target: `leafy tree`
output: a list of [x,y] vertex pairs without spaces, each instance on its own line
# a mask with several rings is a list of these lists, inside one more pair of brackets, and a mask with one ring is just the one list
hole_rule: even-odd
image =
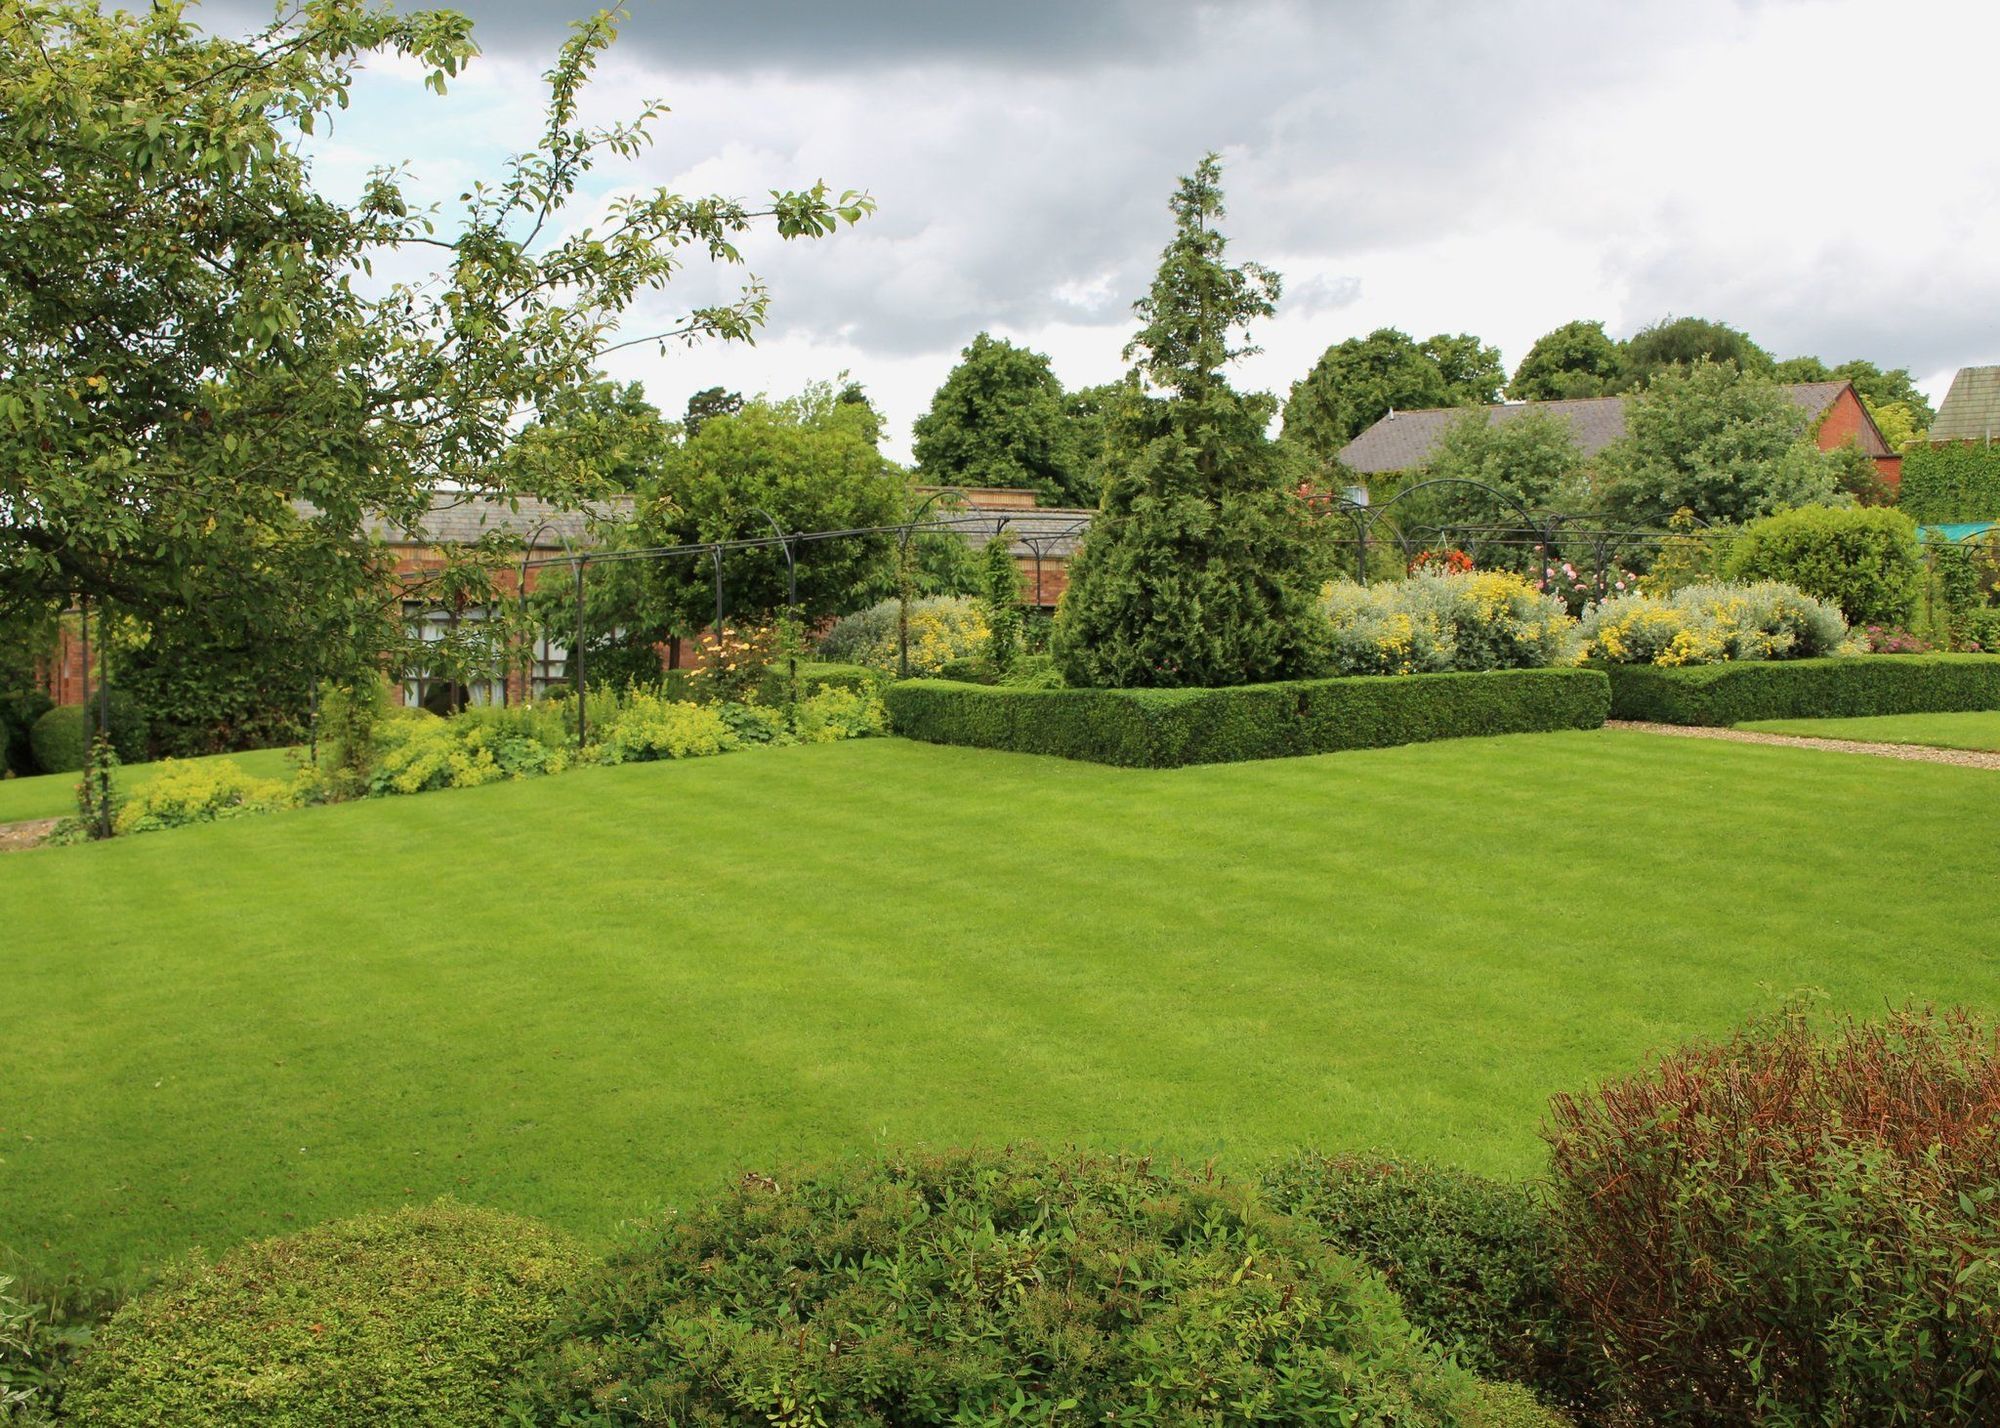
[[1666,368],[1691,366],[1697,362],[1731,363],[1744,373],[1770,376],[1775,367],[1772,357],[1744,333],[1724,323],[1692,317],[1678,318],[1668,317],[1641,330],[1623,344],[1622,387],[1627,390],[1644,387]]
[[[906,486],[898,469],[874,448],[879,419],[868,404],[845,401],[829,383],[816,383],[795,399],[750,401],[738,415],[708,419],[697,435],[669,453],[656,482],[643,492],[635,516],[636,540],[649,547],[718,542],[787,533],[889,526],[906,510]],[[857,589],[884,578],[895,551],[894,537],[884,534],[794,544],[800,613],[807,622],[852,608]],[[714,617],[714,567],[707,559],[677,558],[645,562],[647,623],[684,635],[706,626]],[[781,610],[787,602],[786,561],[780,548],[729,551],[723,555],[726,613],[763,615]]]
[[1425,544],[1445,543],[1463,548],[1483,566],[1527,569],[1539,560],[1523,514],[1581,510],[1590,500],[1586,479],[1588,464],[1567,421],[1543,411],[1528,409],[1495,423],[1485,411],[1472,411],[1449,426],[1419,480],[1450,480],[1471,483],[1505,494],[1495,496],[1469,485],[1445,485],[1416,490],[1396,503],[1392,517],[1406,534],[1434,533]]
[[1096,494],[1077,444],[1075,425],[1065,409],[1065,395],[1045,356],[982,332],[974,338],[935,395],[930,409],[915,421],[913,453],[924,481],[941,486],[1031,488],[1044,504],[1075,506],[1093,502]]
[[1143,325],[1126,351],[1144,382],[1112,406],[1106,439],[1106,483],[1099,513],[1072,567],[1052,636],[1052,652],[1067,682],[1081,686],[1207,686],[1239,684],[1309,674],[1325,656],[1325,629],[1315,603],[1322,565],[1305,511],[1294,495],[1297,467],[1264,433],[1273,409],[1269,397],[1238,394],[1224,380],[1223,366],[1254,348],[1230,346],[1237,329],[1274,311],[1279,276],[1256,264],[1226,264],[1219,159],[1210,153],[1169,202],[1176,224],[1148,296],[1134,305]]
[[[543,444],[536,462],[511,458],[523,423],[595,379],[604,353],[634,343],[747,337],[764,318],[766,293],[753,281],[732,300],[695,309],[662,331],[629,335],[620,323],[635,300],[666,285],[691,254],[734,264],[740,235],[768,225],[787,237],[816,237],[863,216],[870,200],[817,187],[754,207],[729,199],[644,191],[616,201],[595,230],[573,225],[565,212],[583,180],[603,158],[637,154],[660,107],[600,128],[579,121],[581,94],[620,17],[610,12],[579,24],[548,73],[547,124],[537,149],[512,159],[495,181],[470,186],[455,217],[411,207],[394,172],[377,173],[351,206],[320,194],[299,147],[348,98],[354,69],[377,52],[410,59],[437,90],[474,54],[469,21],[445,10],[399,16],[360,0],[310,0],[245,40],[208,37],[188,22],[182,0],[160,0],[135,14],[84,0],[35,0],[0,9],[0,366],[0,619],[83,596],[153,621],[202,606],[222,624],[249,629],[293,613],[265,602],[271,573],[320,569],[326,582],[293,593],[329,625],[357,623],[369,558],[361,534],[368,513],[413,528],[440,487],[493,492],[521,479],[533,493],[571,504],[607,489],[603,470]],[[353,279],[385,255],[437,251],[437,273],[366,296]]]
[[720,386],[714,386],[695,393],[688,398],[682,427],[686,437],[697,436],[703,423],[714,417],[735,415],[743,409],[744,399],[740,393],[727,390]]
[[1283,438],[1320,466],[1330,465],[1351,439],[1390,411],[1489,404],[1497,400],[1506,376],[1497,350],[1468,335],[1436,335],[1420,344],[1399,330],[1387,328],[1329,347],[1306,377],[1293,384],[1284,411]]
[[1891,450],[1902,452],[1923,445],[1927,442],[1929,418],[1922,411],[1906,401],[1895,401],[1879,406],[1867,402],[1870,414]]
[[1601,320],[1576,320],[1558,327],[1538,338],[1517,368],[1506,394],[1516,400],[1546,400],[1593,397],[1610,394],[1618,389],[1623,361],[1620,346],[1607,335]]
[[1883,369],[1873,362],[1856,359],[1832,367],[1817,357],[1803,356],[1786,359],[1776,364],[1774,376],[1780,383],[1799,383],[1841,380],[1850,382],[1872,412],[1892,404],[1906,404],[1919,419],[1918,426],[1928,426],[1936,416],[1925,395],[1917,388],[1907,368]]
[[1064,394],[1064,412],[1069,422],[1076,453],[1082,507],[1095,507],[1102,487],[1101,470],[1105,448],[1105,435],[1109,410],[1132,391],[1130,377],[1123,380],[1084,388]]
[[1627,435],[1600,455],[1602,494],[1611,514],[1634,523],[1657,523],[1684,507],[1710,523],[1737,523],[1794,506],[1840,501],[1834,462],[1804,438],[1804,413],[1768,378],[1740,372],[1733,364],[1700,360],[1686,369],[1661,369],[1647,389],[1627,402]]

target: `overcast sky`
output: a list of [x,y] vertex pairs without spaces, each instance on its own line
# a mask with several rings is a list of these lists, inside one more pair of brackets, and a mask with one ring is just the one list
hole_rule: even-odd
[[[623,354],[616,368],[675,416],[690,392],[713,384],[781,393],[848,368],[886,408],[895,455],[964,344],[982,328],[1048,352],[1068,386],[1110,380],[1169,224],[1165,198],[1205,149],[1223,154],[1233,257],[1262,260],[1285,275],[1286,298],[1237,382],[1284,392],[1328,344],[1390,324],[1413,334],[1469,330],[1498,345],[1511,368],[1538,334],[1573,317],[1602,318],[1616,337],[1669,313],[1729,320],[1775,352],[1909,367],[1935,399],[1959,365],[2000,361],[2000,148],[1991,141],[1990,63],[2000,51],[2000,6],[1969,0],[1588,3],[1096,0],[635,2],[630,23],[592,90],[592,111],[608,118],[656,97],[672,106],[643,159],[596,175],[591,205],[622,189],[656,186],[748,196],[820,180],[873,193],[877,216],[818,244],[750,244],[750,266],[772,289],[772,320],[757,345]],[[426,192],[445,198],[535,137],[540,76],[569,19],[595,8],[572,0],[463,0],[486,54],[444,100],[423,93],[413,72],[377,64],[315,159],[321,184],[350,193],[371,164],[409,161]],[[658,314],[712,298],[713,279],[691,271]],[[214,27],[243,13],[210,0]]]

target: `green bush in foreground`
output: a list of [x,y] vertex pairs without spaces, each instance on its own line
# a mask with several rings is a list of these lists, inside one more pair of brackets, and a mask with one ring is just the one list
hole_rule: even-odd
[[884,696],[897,734],[926,741],[1050,755],[1134,767],[1165,767],[1295,756],[1465,736],[1599,727],[1610,705],[1610,687],[1596,670],[1548,669],[1316,680],[1197,690],[1027,689],[917,679],[890,686]]
[[1395,1299],[1373,1274],[1224,1182],[1132,1157],[1020,1150],[916,1155],[796,1174],[747,1175],[726,1194],[657,1226],[582,1283],[525,1382],[534,1422],[599,1425],[708,1424],[996,1424],[1021,1418],[1078,1424],[1307,1423],[1457,1425],[1522,1423],[1519,1400],[1492,1396],[1412,1331]]
[[1307,1222],[1338,1249],[1361,1258],[1383,1274],[1415,1325],[1453,1353],[1460,1364],[1484,1376],[1529,1385],[1546,1400],[1572,1407],[1590,1407],[1598,1397],[1580,1327],[1564,1308],[1554,1279],[1554,1234],[1534,1190],[1527,1184],[1490,1179],[1452,1168],[1372,1157],[1328,1156],[1306,1149],[1269,1166],[1261,1181],[1269,1205]]
[[1969,711],[2000,708],[2000,656],[1976,654],[1927,654],[1923,655],[1873,655],[1777,662],[1760,661],[1673,668],[1640,665],[1610,666],[1613,718],[1718,727],[1759,720]]
[[545,1328],[560,1294],[583,1266],[580,1250],[547,1229],[514,1216],[443,1203],[340,1222],[240,1248],[211,1265],[195,1263],[118,1311],[80,1360],[61,1398],[64,1420],[97,1428],[155,1428],[159,1425],[255,1425],[259,1428],[463,1428],[502,1422],[509,1376]]
[[1583,1095],[1556,1097],[1547,1120],[1558,1283],[1589,1327],[1620,1397],[1641,1422],[1678,1425],[1925,1425],[1964,1428],[2000,1422],[1995,1350],[2000,1337],[2000,1040],[1993,1026],[1958,1015],[1906,1009],[1877,1024],[1842,1020],[1823,1031],[1794,1007],[1719,1044],[1693,1045]]

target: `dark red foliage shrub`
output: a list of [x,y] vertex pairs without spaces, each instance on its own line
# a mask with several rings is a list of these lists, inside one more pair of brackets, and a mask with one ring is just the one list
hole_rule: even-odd
[[1543,1132],[1551,1147],[1557,1281],[1573,1310],[1587,1320],[1628,1404],[1648,1421],[1679,1424],[1991,1424],[2000,1416],[2000,1044],[1992,1028],[1958,1012],[1906,1009],[1877,1024],[1842,1019],[1821,1030],[1796,1006],[1721,1043],[1691,1046],[1584,1096],[1555,1098]]

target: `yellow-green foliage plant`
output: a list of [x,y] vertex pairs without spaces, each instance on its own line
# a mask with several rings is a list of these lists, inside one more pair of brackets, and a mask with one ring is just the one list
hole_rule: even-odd
[[157,773],[137,787],[117,814],[116,830],[120,835],[149,832],[290,807],[292,793],[282,781],[252,777],[230,759],[189,763],[167,760],[161,762]]
[[267,1425],[271,1428],[346,1428],[358,1424],[443,1428],[506,1422],[512,1366],[529,1355],[558,1311],[563,1293],[586,1269],[585,1255],[569,1238],[514,1215],[443,1203],[363,1216],[238,1248],[212,1264],[195,1261],[172,1270],[161,1286],[127,1304],[99,1331],[64,1390],[62,1422],[106,1428],[175,1424]]
[[1444,572],[1422,571],[1403,581],[1368,588],[1342,581],[1326,586],[1321,600],[1332,627],[1332,674],[1405,674],[1559,667],[1578,662],[1578,627],[1559,599],[1546,594],[1518,574],[1500,571]]
[[882,734],[887,731],[888,718],[880,697],[874,693],[836,687],[825,687],[800,701],[796,710],[796,736],[803,744],[825,743]]
[[594,750],[595,761],[608,764],[714,755],[738,747],[738,739],[715,706],[670,700],[638,690],[626,695],[616,715],[598,735]]

